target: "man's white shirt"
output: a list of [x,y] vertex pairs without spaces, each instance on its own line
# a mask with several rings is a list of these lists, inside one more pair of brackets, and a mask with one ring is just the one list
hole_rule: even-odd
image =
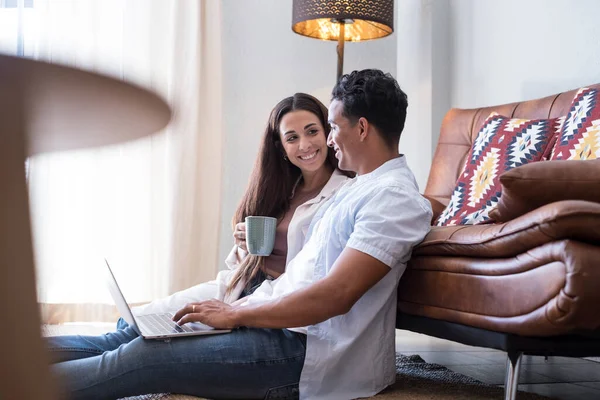
[[304,247],[286,267],[286,273],[273,281],[265,281],[252,295],[248,296],[244,304],[257,304],[275,299],[310,285],[328,274],[345,247],[350,247],[373,257],[390,267],[390,271],[373,287],[364,294],[349,312],[312,326],[291,328],[291,330],[307,334],[307,347],[304,365],[300,381],[300,399],[348,399],[373,396],[395,381],[395,325],[398,281],[405,269],[413,247],[420,242],[429,231],[432,214],[430,203],[420,195],[414,176],[408,167],[404,156],[400,156],[385,163],[374,171],[351,180],[336,193],[315,215]]

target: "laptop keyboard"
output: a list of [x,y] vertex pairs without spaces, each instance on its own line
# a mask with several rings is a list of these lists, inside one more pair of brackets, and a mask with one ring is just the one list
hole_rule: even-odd
[[143,331],[153,335],[160,335],[187,332],[194,332],[191,328],[185,325],[177,325],[172,319],[172,314],[166,313],[161,314],[153,314],[140,316],[136,317],[136,321],[140,324]]

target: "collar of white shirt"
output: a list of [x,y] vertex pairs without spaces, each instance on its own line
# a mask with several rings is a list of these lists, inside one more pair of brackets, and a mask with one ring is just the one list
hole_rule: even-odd
[[399,154],[398,156],[386,162],[373,171],[369,173],[358,176],[356,180],[358,184],[359,183],[375,179],[389,171],[398,168],[406,166],[406,158],[403,154]]

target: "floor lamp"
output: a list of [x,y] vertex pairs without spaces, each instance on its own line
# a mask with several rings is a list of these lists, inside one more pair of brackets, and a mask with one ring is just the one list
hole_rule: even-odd
[[293,0],[292,30],[296,33],[305,36],[324,40],[337,41],[337,81],[343,73],[344,45],[345,41],[362,41],[380,38],[390,35],[393,31],[394,9],[394,0]]
[[35,273],[30,228],[29,206],[25,178],[25,159],[29,156],[46,152],[107,145],[138,138],[160,130],[168,123],[171,114],[168,106],[157,96],[143,89],[112,79],[88,72],[15,57],[0,55],[0,315],[4,321],[8,321],[0,332],[0,342],[3,346],[0,362],[0,399],[58,399],[57,388],[49,377],[48,360],[40,335],[41,327],[35,287]]

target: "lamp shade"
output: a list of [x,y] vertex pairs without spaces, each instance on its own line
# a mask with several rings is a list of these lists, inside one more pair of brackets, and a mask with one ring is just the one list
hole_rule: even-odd
[[344,25],[343,41],[361,41],[380,38],[390,35],[393,31],[394,7],[394,0],[293,0],[292,30],[296,33],[305,36],[326,40],[333,40],[338,41],[340,34],[340,22]]

